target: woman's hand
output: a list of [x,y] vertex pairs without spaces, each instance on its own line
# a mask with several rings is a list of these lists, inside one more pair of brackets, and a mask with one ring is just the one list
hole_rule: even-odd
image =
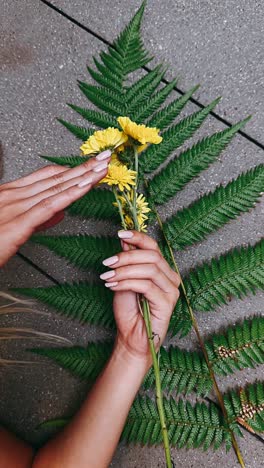
[[36,229],[43,229],[55,224],[63,218],[63,210],[75,201],[84,195],[102,178],[106,175],[108,163],[111,155],[110,150],[107,150],[81,165],[73,169],[69,169],[64,167],[53,165],[45,167],[27,176],[12,182],[0,185],[0,267],[4,264],[32,234]]
[[101,275],[101,279],[106,280],[105,286],[114,291],[114,312],[118,330],[116,345],[133,356],[144,360],[151,366],[151,358],[145,324],[139,306],[137,293],[143,294],[149,302],[150,307],[152,327],[156,349],[162,344],[166,334],[171,316],[179,295],[178,287],[180,283],[179,276],[170,267],[162,255],[155,240],[144,234],[136,231],[119,231],[118,235],[121,239],[123,251],[115,256],[105,260],[104,265],[111,267],[110,271]]

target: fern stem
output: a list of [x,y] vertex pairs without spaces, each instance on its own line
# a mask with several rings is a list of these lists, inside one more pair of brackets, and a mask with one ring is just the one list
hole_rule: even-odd
[[[196,334],[199,344],[204,356],[214,388],[220,406],[224,417],[228,425],[228,417],[223,398],[216,379],[212,365],[209,359],[207,351],[204,345],[192,307],[181,275],[169,241],[163,228],[163,223],[153,202],[151,208],[154,212],[165,241],[169,250],[170,255],[176,272],[179,276],[180,281],[180,285],[185,299],[194,330]],[[245,468],[245,464],[233,431],[228,426],[230,433],[233,447],[236,454],[238,460],[242,468]],[[148,189],[148,183],[146,179],[144,179],[145,185]]]

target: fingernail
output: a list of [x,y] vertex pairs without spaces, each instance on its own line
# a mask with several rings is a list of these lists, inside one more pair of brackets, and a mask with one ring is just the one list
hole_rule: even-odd
[[115,271],[108,271],[100,275],[100,278],[103,280],[109,279],[115,275]]
[[102,262],[104,264],[102,265],[108,266],[112,265],[118,261],[118,256],[114,256],[110,257],[106,259]]
[[121,230],[119,231],[118,232],[118,237],[122,239],[125,239],[132,238],[134,234],[133,233],[132,231]]
[[118,285],[118,282],[111,282],[109,283],[105,283],[105,286],[108,288],[114,287]]
[[98,165],[93,168],[93,171],[96,172],[96,173],[101,171],[107,168],[108,167],[108,163],[107,162],[103,162],[105,163],[102,163]]
[[100,161],[108,158],[111,156],[111,152],[108,148],[108,150],[104,151],[96,156],[96,160]]
[[83,187],[89,184],[93,181],[93,177],[92,176],[88,176],[85,180],[81,181],[78,185],[78,187],[82,188]]

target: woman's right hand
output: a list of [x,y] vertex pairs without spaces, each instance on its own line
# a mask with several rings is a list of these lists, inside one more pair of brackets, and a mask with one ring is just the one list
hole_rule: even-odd
[[71,169],[60,166],[54,165],[47,166],[23,178],[4,184],[0,186],[0,266],[3,266],[11,256],[15,254],[21,245],[25,243],[32,234],[38,229],[44,229],[55,224],[63,218],[63,210],[75,201],[83,196],[107,174],[107,169],[111,154],[110,150],[107,150],[77,167]]
[[112,269],[101,275],[101,279],[106,281],[105,285],[115,292],[113,306],[117,329],[116,347],[121,353],[126,354],[138,362],[138,359],[146,363],[146,369],[150,366],[152,362],[146,328],[138,301],[138,294],[142,294],[148,300],[153,333],[152,338],[157,349],[161,346],[166,335],[171,316],[179,296],[180,279],[178,274],[173,270],[163,257],[156,241],[142,232],[121,230],[118,234],[122,242],[123,251],[114,256],[104,260],[104,264]]

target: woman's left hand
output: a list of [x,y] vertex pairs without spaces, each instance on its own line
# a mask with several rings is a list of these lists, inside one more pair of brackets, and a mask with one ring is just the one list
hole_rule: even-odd
[[72,169],[54,165],[47,166],[20,179],[4,184],[0,185],[0,265],[1,267],[36,230],[49,227],[60,221],[63,217],[63,210],[78,199],[83,196],[106,175],[111,152],[107,150],[90,159],[79,166]]

